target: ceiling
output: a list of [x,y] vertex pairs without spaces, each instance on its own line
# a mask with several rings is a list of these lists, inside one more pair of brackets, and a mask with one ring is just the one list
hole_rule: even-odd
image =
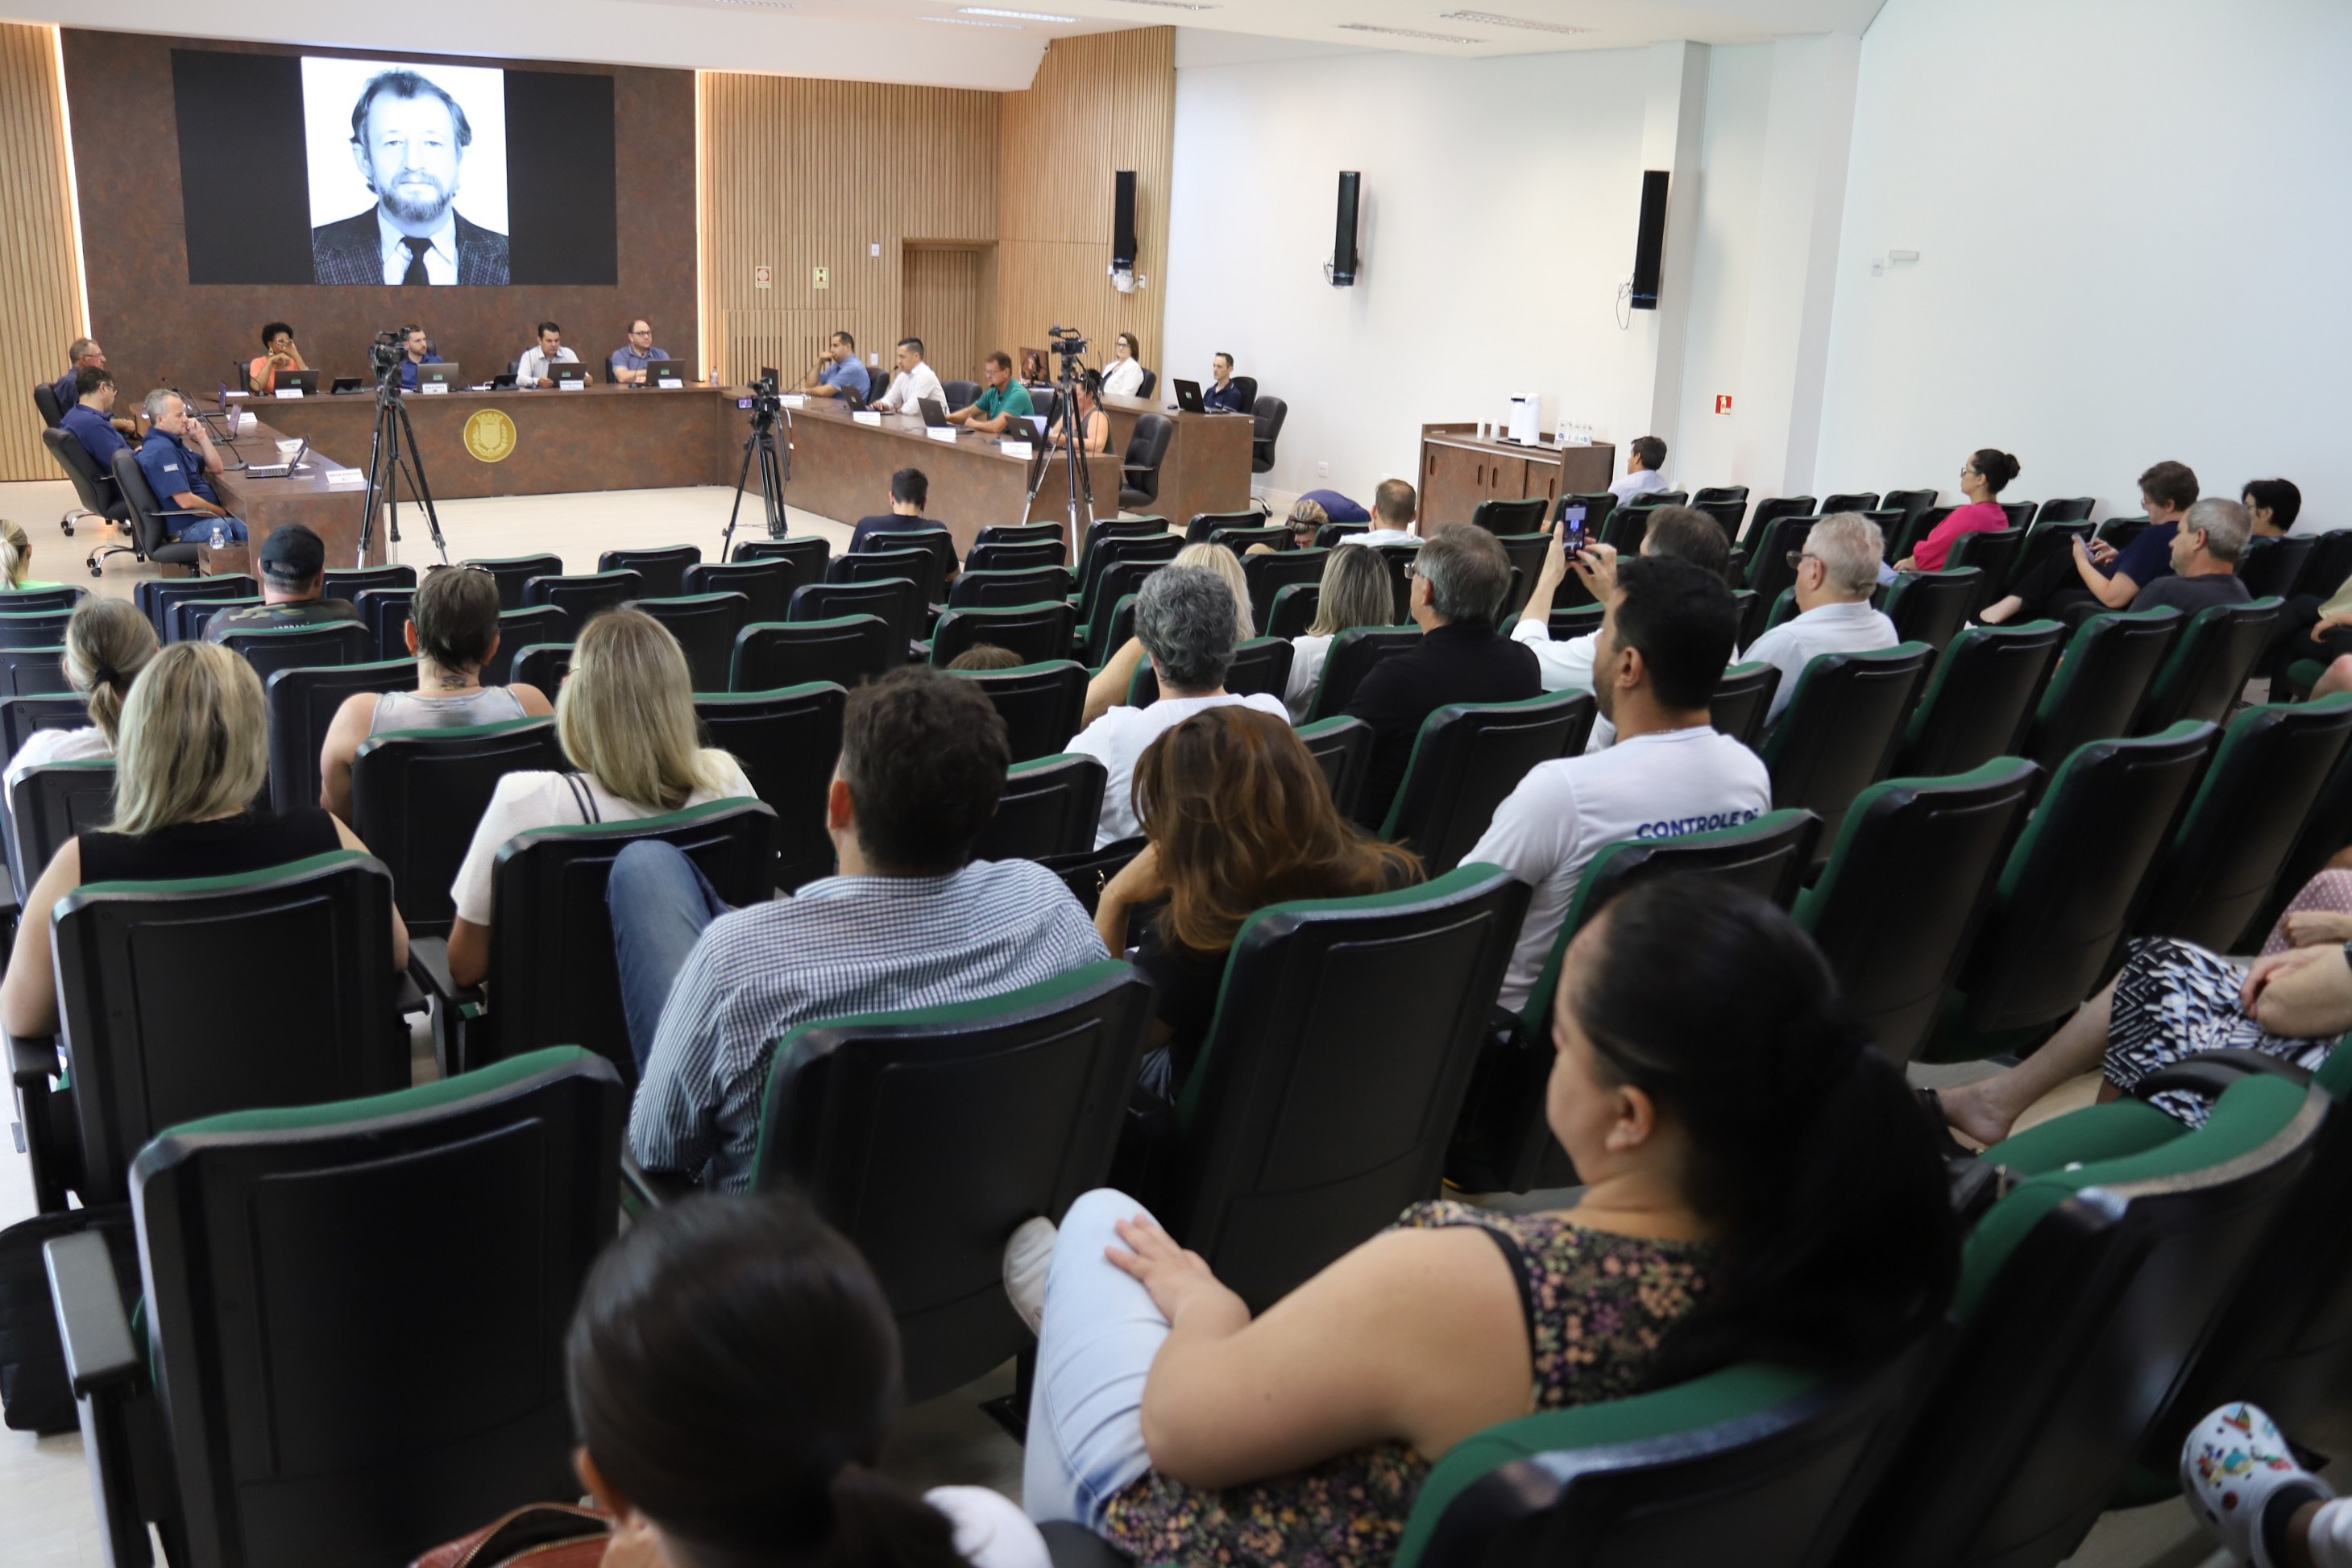
[[1885,0],[976,0],[979,5],[1030,16],[967,15],[959,0],[404,0],[398,7],[319,4],[317,0],[240,0],[233,6],[193,7],[170,0],[0,0],[10,19],[142,32],[370,48],[745,70],[1002,89],[1026,88],[1051,37],[1172,24],[1206,47],[1193,58],[1246,58],[1255,39],[1278,56],[1376,48],[1463,58],[1637,46],[1675,37],[1724,44],[1781,35],[1863,30]]

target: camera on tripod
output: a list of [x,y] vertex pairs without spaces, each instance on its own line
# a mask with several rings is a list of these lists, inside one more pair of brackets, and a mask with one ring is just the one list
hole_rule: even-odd
[[1058,354],[1066,362],[1076,359],[1088,352],[1089,342],[1076,329],[1066,329],[1057,324],[1050,328],[1048,335],[1053,352]]
[[382,331],[375,335],[369,347],[371,366],[375,379],[381,384],[394,372],[403,355],[404,335],[398,329]]

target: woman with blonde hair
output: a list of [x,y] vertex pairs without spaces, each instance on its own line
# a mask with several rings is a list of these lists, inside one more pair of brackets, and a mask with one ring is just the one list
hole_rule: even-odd
[[[0,577],[5,577],[5,587],[0,592],[57,588],[62,585],[55,581],[37,581],[30,579],[32,547],[28,535],[19,523],[9,520],[0,520]],[[0,608],[5,608],[5,602],[0,602]]]
[[751,797],[756,793],[732,754],[699,746],[688,667],[677,639],[650,616],[626,606],[599,614],[583,630],[554,707],[558,738],[575,772],[518,772],[503,776],[478,826],[451,892],[457,914],[447,946],[451,976],[460,985],[480,984],[488,975],[495,859],[501,846],[526,830],[547,826],[635,820],[727,798]]
[[[84,884],[129,880],[172,880],[243,873],[281,866],[340,849],[367,849],[352,831],[317,806],[302,805],[278,816],[252,809],[268,776],[267,727],[261,682],[240,655],[218,645],[187,641],[164,648],[146,663],[121,711],[114,816],[106,829],[81,834],[62,846],[25,900],[11,962],[0,988],[0,1024],[19,1037],[56,1033],[58,1012],[49,925],[57,903]],[[395,973],[406,967],[407,932],[395,909],[390,962]]]
[[1291,639],[1294,652],[1285,699],[1295,721],[1303,721],[1311,709],[1330,645],[1339,633],[1359,626],[1387,626],[1394,622],[1394,597],[1386,558],[1377,550],[1338,548],[1329,551],[1320,580],[1317,615],[1307,632]]
[[10,788],[30,768],[53,763],[107,759],[114,756],[121,718],[132,681],[157,654],[159,642],[148,619],[127,600],[88,598],[76,607],[65,628],[63,672],[74,693],[84,698],[91,723],[82,727],[40,729],[29,735],[5,769],[5,786]]

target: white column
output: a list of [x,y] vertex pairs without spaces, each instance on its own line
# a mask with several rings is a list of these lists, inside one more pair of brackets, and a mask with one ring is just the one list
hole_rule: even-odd
[[1648,410],[1643,429],[1621,433],[1618,446],[1641,434],[1656,434],[1672,447],[1676,443],[1694,272],[1702,142],[1707,96],[1708,45],[1679,40],[1652,44],[1647,52],[1647,77],[1642,168],[1669,172],[1668,207],[1657,310],[1634,312],[1633,331],[1649,334],[1635,374],[1649,384],[1638,388],[1632,405]]

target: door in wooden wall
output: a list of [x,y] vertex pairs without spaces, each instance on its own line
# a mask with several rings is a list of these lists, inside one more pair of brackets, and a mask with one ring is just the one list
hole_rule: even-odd
[[924,341],[927,359],[942,380],[980,380],[980,359],[992,345],[981,341],[993,316],[994,303],[988,287],[989,259],[984,246],[908,242],[903,252],[903,333]]

